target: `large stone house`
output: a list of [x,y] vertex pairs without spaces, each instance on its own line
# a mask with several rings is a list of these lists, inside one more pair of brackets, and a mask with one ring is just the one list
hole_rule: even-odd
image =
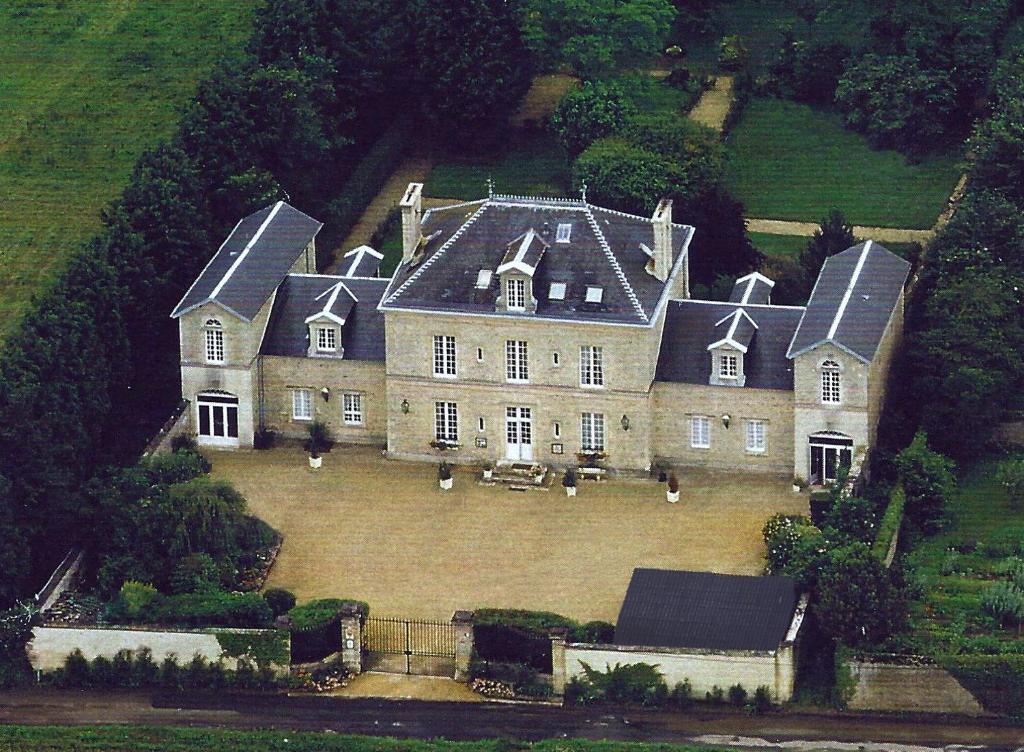
[[316,274],[314,238],[322,225],[282,201],[241,220],[171,315],[179,320],[183,395],[190,403],[192,427],[202,444],[249,447],[260,428],[299,438],[314,419],[324,421],[339,441],[379,444],[394,458],[434,459],[442,455],[456,462],[514,459],[570,466],[581,452],[601,452],[609,469],[646,470],[654,463],[800,475],[820,481],[834,478],[840,464],[860,461],[874,441],[889,366],[902,329],[903,291],[909,264],[869,240],[827,260],[806,308],[770,305],[772,281],[755,272],[737,280],[728,302],[691,299],[687,258],[695,228],[673,222],[671,201],[662,201],[649,219],[574,201],[497,195],[422,212],[422,185],[412,183],[401,199],[403,256],[390,280],[377,276],[381,255],[365,246],[346,253],[341,276]]

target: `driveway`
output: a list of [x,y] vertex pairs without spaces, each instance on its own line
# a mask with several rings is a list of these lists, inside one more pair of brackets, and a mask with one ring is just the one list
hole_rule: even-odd
[[376,448],[339,446],[325,456],[321,470],[310,470],[304,453],[296,448],[210,452],[214,477],[230,480],[249,501],[250,509],[286,536],[267,586],[291,589],[299,599],[342,597],[366,600],[375,614],[447,620],[457,608],[512,607],[554,611],[581,620],[615,620],[633,569],[639,566],[758,575],[763,565],[762,525],[771,514],[807,512],[807,496],[792,493],[788,479],[693,472],[680,474],[682,498],[678,504],[666,504],[663,486],[651,480],[583,481],[576,498],[568,500],[557,483],[550,491],[517,492],[479,485],[470,469],[456,468],[453,491],[438,490],[435,465],[384,460]]

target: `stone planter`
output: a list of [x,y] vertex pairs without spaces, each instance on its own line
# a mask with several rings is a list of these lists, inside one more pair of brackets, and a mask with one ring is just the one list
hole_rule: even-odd
[[666,491],[666,498],[669,503],[678,503],[680,496],[680,491],[670,491]]
[[321,467],[322,463],[322,456],[315,457],[311,456],[309,458],[309,466],[313,469],[317,469]]
[[493,476],[493,469],[483,469],[483,480],[491,480]]
[[446,479],[439,479],[439,485],[440,489],[445,490],[451,490],[453,486],[453,478]]
[[792,491],[795,493],[800,493],[802,489],[800,485],[796,484],[792,484]]
[[577,486],[566,486],[564,487],[567,497],[575,497],[577,494]]

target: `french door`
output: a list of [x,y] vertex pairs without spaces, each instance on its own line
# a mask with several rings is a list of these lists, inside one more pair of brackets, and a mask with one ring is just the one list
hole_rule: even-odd
[[844,438],[839,438],[812,436],[809,443],[810,459],[810,478],[812,483],[821,484],[836,480],[840,469],[850,467],[852,460],[852,440]]
[[202,394],[197,396],[198,437],[200,443],[216,445],[234,446],[238,445],[238,398],[227,394]]
[[525,407],[516,407],[508,406],[506,410],[506,458],[512,460],[522,460],[533,461],[532,422],[531,408]]

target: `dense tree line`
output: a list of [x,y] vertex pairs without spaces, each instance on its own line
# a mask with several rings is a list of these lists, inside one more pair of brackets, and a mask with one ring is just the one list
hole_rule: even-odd
[[178,396],[177,327],[167,314],[241,215],[281,197],[320,217],[348,173],[396,117],[427,118],[439,138],[476,134],[508,116],[529,84],[531,62],[519,31],[517,7],[502,0],[416,0],[270,0],[257,11],[254,32],[246,53],[225,61],[200,85],[173,139],[142,154],[122,196],[104,212],[102,232],[70,262],[64,276],[34,302],[0,359],[0,558],[5,576],[0,581],[0,607],[22,596],[73,542],[88,543],[99,506],[87,483],[105,464],[132,464],[146,439],[169,412]]

